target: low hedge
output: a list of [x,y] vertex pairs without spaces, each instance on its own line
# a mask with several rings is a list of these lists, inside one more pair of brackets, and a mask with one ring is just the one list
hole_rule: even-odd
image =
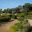
[[0,17],[0,23],[4,22],[8,22],[11,18],[11,15],[4,17]]

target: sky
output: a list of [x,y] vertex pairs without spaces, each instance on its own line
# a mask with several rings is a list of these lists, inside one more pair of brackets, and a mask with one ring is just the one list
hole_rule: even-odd
[[32,3],[32,0],[0,0],[0,8],[4,9],[7,8],[14,8],[18,6],[18,5],[22,5],[26,3]]

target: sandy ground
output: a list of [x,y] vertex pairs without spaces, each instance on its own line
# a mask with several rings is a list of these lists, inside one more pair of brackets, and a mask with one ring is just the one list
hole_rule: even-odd
[[29,23],[31,27],[32,25],[32,19],[28,19],[28,23]]
[[[9,32],[10,26],[15,25],[13,24],[18,23],[18,20],[15,19],[14,21],[3,24],[0,26],[0,32]],[[32,26],[32,19],[28,19],[28,23]]]
[[0,27],[0,32],[8,32],[9,31],[9,27],[15,24],[16,22],[17,24],[17,20],[14,20],[14,21],[6,23],[7,24],[2,24]]

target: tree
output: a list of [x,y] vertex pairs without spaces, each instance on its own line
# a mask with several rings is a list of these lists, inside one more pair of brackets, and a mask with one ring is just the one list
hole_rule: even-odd
[[23,5],[23,7],[28,13],[31,9],[32,11],[32,4],[28,3],[25,3],[25,5]]
[[0,13],[2,13],[2,9],[0,9]]
[[17,8],[16,6],[16,12],[19,13],[21,12],[19,11],[23,8],[22,7],[20,4]]
[[3,13],[7,13],[8,12],[7,9],[4,9]]
[[12,9],[7,8],[6,10],[5,8],[3,12],[6,13],[12,13]]

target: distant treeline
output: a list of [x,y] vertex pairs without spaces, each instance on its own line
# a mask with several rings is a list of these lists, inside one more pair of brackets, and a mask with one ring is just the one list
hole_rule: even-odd
[[0,13],[13,13],[13,14],[22,12],[26,11],[27,12],[32,11],[32,4],[30,3],[25,3],[23,6],[19,5],[19,6],[15,8],[11,8],[10,10],[10,8],[4,9],[5,10],[0,9]]

